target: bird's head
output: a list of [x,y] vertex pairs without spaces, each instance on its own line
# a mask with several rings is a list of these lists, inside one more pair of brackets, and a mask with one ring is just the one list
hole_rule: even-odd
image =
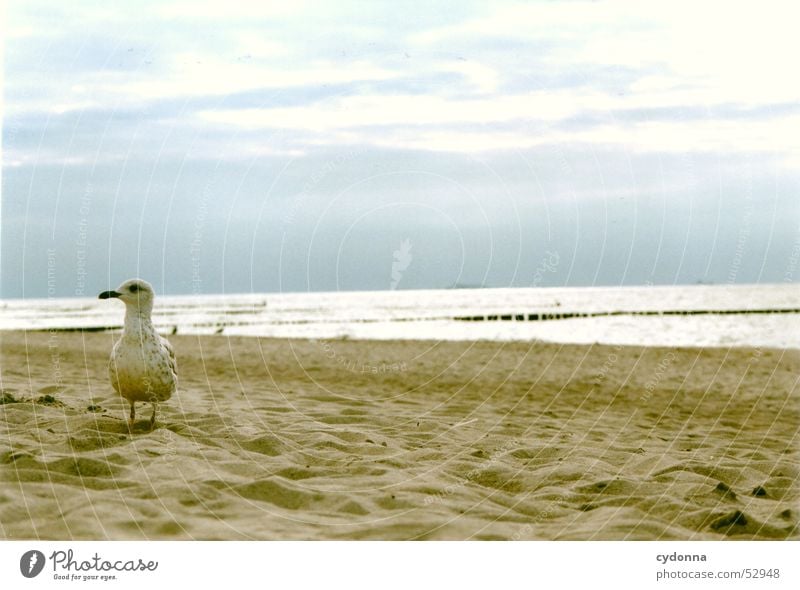
[[114,290],[100,293],[98,297],[104,299],[116,298],[122,301],[128,306],[138,309],[152,309],[154,294],[152,286],[147,282],[141,279],[129,279]]

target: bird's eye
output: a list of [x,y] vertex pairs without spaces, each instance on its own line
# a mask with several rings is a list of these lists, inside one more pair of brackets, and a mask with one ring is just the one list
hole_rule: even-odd
[[134,284],[130,286],[129,289],[132,293],[136,293],[139,289],[139,286],[135,284]]

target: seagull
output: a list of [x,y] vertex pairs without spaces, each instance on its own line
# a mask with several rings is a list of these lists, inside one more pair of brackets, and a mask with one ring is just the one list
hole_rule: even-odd
[[122,335],[115,345],[110,357],[109,374],[112,385],[119,395],[126,399],[130,405],[129,430],[133,430],[135,418],[135,402],[152,402],[153,411],[150,421],[150,430],[154,428],[158,403],[169,399],[177,389],[177,365],[174,350],[170,343],[156,332],[151,320],[154,292],[150,284],[140,279],[131,279],[124,282],[115,290],[99,293],[99,299],[119,298],[126,306],[125,322]]

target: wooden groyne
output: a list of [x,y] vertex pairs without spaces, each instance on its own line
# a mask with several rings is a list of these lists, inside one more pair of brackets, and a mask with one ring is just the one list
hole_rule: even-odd
[[463,316],[454,317],[453,320],[474,322],[483,321],[546,321],[576,318],[584,318],[622,316],[679,316],[702,315],[734,315],[757,314],[781,314],[800,313],[800,308],[780,308],[776,309],[714,310],[699,310],[625,311],[591,312],[550,312],[528,313],[498,314]]
[[[459,316],[441,315],[425,317],[362,318],[322,318],[283,320],[275,318],[260,323],[271,326],[278,325],[376,323],[447,321],[476,322],[519,322],[550,321],[577,318],[586,318],[624,316],[685,316],[710,315],[784,314],[800,313],[800,308],[770,308],[766,309],[700,310],[671,310],[655,311],[651,310],[580,312],[557,311],[514,313],[499,313]],[[225,329],[240,326],[253,326],[254,322],[238,321],[211,321],[194,323],[181,326],[174,324],[156,324],[157,329],[163,333],[183,333],[189,333],[198,328],[210,330],[217,334],[223,333]],[[123,325],[104,325],[45,328],[29,328],[28,331],[71,332],[99,332],[120,330]]]

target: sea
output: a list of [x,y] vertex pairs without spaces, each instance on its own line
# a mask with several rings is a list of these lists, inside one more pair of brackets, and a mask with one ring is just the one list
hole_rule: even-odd
[[[567,343],[599,343],[629,345],[705,347],[767,347],[800,349],[800,285],[786,284],[546,288],[522,288],[332,292],[169,295],[157,297],[153,319],[158,330],[164,334],[213,334],[232,336],[315,339],[382,339],[544,341]],[[115,301],[80,298],[52,298],[48,299],[8,299],[0,301],[0,330],[45,330],[94,331],[122,329],[123,305]]]

